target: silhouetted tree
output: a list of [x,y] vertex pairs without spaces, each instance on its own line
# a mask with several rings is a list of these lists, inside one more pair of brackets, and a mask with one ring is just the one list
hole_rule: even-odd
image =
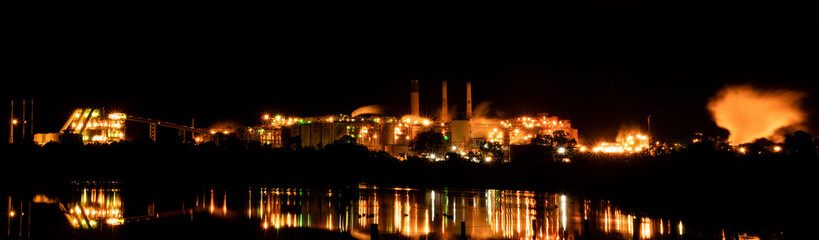
[[759,138],[752,143],[746,145],[745,147],[747,148],[747,152],[756,154],[760,154],[769,153],[771,148],[775,145],[775,143],[767,139],[763,138]]
[[567,149],[573,149],[577,143],[575,139],[570,139],[568,135],[562,130],[557,130],[552,133],[552,146],[555,147],[563,147]]
[[786,138],[784,144],[787,151],[800,155],[817,155],[814,139],[809,133],[802,131],[797,131],[792,135],[786,133]]
[[343,135],[339,140],[335,140],[334,143],[335,144],[357,144],[357,139],[349,135]]
[[549,135],[537,134],[530,140],[530,145],[550,146],[551,146],[553,141],[552,136],[553,135]]
[[410,143],[413,151],[417,153],[440,154],[444,149],[445,144],[444,136],[440,132],[426,131],[418,134]]
[[571,151],[575,147],[577,143],[575,139],[570,139],[568,135],[562,130],[557,130],[550,135],[546,134],[546,135],[539,134],[534,136],[531,141],[529,145],[551,146],[555,149],[561,148],[565,148],[567,151]]
[[259,141],[251,141],[247,143],[247,150],[250,152],[259,152],[262,148],[262,143]]
[[291,136],[289,143],[290,141],[290,147],[293,149],[301,148],[302,146],[302,140],[300,135],[292,137]]

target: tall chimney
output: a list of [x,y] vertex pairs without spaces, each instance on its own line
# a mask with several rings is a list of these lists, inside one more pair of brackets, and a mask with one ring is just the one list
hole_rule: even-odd
[[466,86],[467,90],[466,94],[467,100],[467,119],[471,119],[472,117],[472,107],[471,88],[471,82],[467,82]]
[[448,109],[447,90],[447,82],[443,80],[442,85],[442,104],[441,117],[441,121],[443,122],[448,120]]
[[419,101],[419,87],[418,80],[414,78],[411,82],[411,115],[418,116],[420,116]]

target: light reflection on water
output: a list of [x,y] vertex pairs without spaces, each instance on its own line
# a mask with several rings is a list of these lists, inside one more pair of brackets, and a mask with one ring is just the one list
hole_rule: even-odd
[[110,184],[105,184],[109,186],[92,184],[87,185],[74,182],[77,187],[70,201],[58,203],[60,208],[63,212],[71,225],[76,228],[96,228],[103,224],[112,225],[120,225],[124,223],[122,208],[122,199],[119,188],[116,188],[116,183]]
[[[57,204],[70,225],[76,229],[111,229],[137,221],[150,221],[154,219],[182,216],[192,222],[202,214],[231,221],[243,218],[255,224],[265,234],[288,228],[310,228],[349,233],[358,239],[370,239],[371,226],[376,226],[382,239],[404,238],[421,239],[428,237],[436,239],[457,239],[461,234],[461,223],[465,228],[465,234],[471,239],[585,239],[587,235],[592,239],[632,239],[635,233],[638,239],[678,239],[688,231],[679,219],[655,217],[622,209],[610,201],[585,199],[571,195],[528,191],[508,190],[378,188],[369,185],[351,189],[312,189],[255,187],[242,191],[208,188],[186,199],[195,203],[182,201],[181,208],[156,210],[156,203],[150,203],[146,206],[132,203],[129,207],[132,215],[124,216],[122,190],[114,184],[75,184],[75,188],[66,202],[42,194],[31,197],[34,204]],[[8,236],[15,230],[23,237],[22,217],[9,215]],[[26,209],[9,199],[9,212]],[[159,196],[153,196],[155,202],[171,202]],[[730,233],[727,235],[739,236],[745,233]],[[723,229],[721,235],[726,235]]]
[[[303,227],[348,232],[357,237],[369,239],[370,226],[376,223],[380,234],[404,236],[414,238],[431,235],[440,238],[454,238],[461,235],[461,223],[465,224],[466,235],[473,239],[507,238],[512,239],[561,239],[576,238],[586,234],[596,234],[610,238],[631,239],[636,228],[640,239],[656,239],[671,238],[680,232],[671,229],[672,220],[642,216],[638,217],[622,211],[608,201],[591,201],[558,194],[510,190],[424,190],[400,188],[379,188],[363,186],[354,194],[342,191],[277,188],[259,188],[249,190],[245,217],[257,221],[260,228],[267,230]],[[215,202],[211,193],[209,205],[203,207],[211,209],[227,206],[223,203]]]

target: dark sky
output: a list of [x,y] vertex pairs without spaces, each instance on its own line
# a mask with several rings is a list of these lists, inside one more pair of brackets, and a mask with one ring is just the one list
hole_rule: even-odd
[[[302,116],[351,112],[362,105],[381,104],[391,114],[402,115],[409,111],[409,79],[420,80],[422,113],[434,114],[440,107],[440,83],[445,79],[449,86],[449,106],[464,112],[465,81],[473,82],[473,103],[491,102],[492,109],[507,117],[544,112],[572,120],[584,139],[613,138],[621,126],[644,124],[645,115],[652,114],[652,127],[657,135],[686,138],[696,132],[722,134],[704,107],[710,97],[726,84],[751,83],[764,88],[794,88],[808,93],[804,108],[813,113],[817,107],[819,39],[815,35],[819,21],[808,13],[812,6],[727,3],[719,5],[697,2],[687,5],[606,4],[541,3],[532,1],[501,5],[479,4],[466,6],[410,5],[212,6],[112,6],[104,11],[88,8],[67,10],[60,8],[14,10],[4,37],[8,41],[2,93],[7,100],[34,97],[37,102],[37,132],[56,132],[73,108],[93,105],[119,109],[130,114],[181,123],[196,117],[198,127],[229,120],[252,125],[264,110]],[[819,129],[814,116],[809,127]]]

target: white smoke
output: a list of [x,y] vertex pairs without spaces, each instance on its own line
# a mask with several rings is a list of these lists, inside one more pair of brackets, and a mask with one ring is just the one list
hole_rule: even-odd
[[488,134],[492,129],[499,128],[501,120],[498,118],[493,118],[489,117],[490,109],[491,102],[485,101],[487,102],[482,102],[476,105],[472,112],[471,125],[472,138],[487,138]]

